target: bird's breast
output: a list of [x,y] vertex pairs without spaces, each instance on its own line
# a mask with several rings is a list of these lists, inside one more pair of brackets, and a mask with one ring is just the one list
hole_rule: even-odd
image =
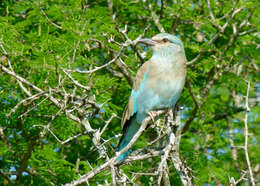
[[[154,81],[152,82],[148,82],[148,86],[147,88],[152,90],[155,94],[159,96],[163,99],[168,99],[168,100],[175,96],[175,95],[180,93],[182,90],[184,85],[185,77],[174,76],[174,74],[171,74],[167,75],[167,73],[163,75],[164,77],[162,77],[154,78]],[[169,76],[166,78],[165,76]]]
[[147,84],[147,88],[154,93],[154,94],[157,98],[157,106],[155,107],[162,108],[172,106],[175,104],[178,99],[183,88],[185,82],[186,70],[184,64],[180,64],[179,66],[169,65],[160,65],[159,68],[156,64],[155,67],[150,70]]
[[175,58],[172,60],[160,60],[152,59],[149,63],[145,74],[143,77],[138,90],[133,89],[131,96],[133,97],[134,103],[133,110],[137,112],[137,120],[140,121],[143,119],[138,115],[145,115],[148,111],[167,108],[174,106],[180,95],[184,85],[186,73],[185,62],[185,56],[180,58]]

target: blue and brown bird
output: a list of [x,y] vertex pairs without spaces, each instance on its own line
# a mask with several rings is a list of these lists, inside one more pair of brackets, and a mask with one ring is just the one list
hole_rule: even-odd
[[[151,58],[146,62],[142,66],[137,73],[129,100],[122,117],[123,134],[120,140],[118,149],[119,151],[125,148],[139,129],[144,119],[149,115],[151,111],[160,109],[173,108],[179,98],[185,83],[186,71],[186,58],[183,45],[180,39],[173,35],[166,33],[160,33],[149,39],[141,39],[139,42],[143,43],[152,47],[153,54]],[[122,161],[127,157],[130,152],[130,149],[117,158],[118,161]]]

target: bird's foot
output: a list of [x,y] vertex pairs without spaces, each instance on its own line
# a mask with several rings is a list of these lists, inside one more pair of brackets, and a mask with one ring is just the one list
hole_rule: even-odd
[[149,111],[147,114],[151,117],[151,119],[153,122],[154,124],[155,120],[156,119],[154,119],[156,115],[157,114],[153,111]]

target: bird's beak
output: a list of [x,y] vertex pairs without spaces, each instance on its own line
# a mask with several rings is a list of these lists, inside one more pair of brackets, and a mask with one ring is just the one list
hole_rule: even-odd
[[138,42],[148,45],[153,46],[157,44],[158,43],[154,40],[147,38],[142,38],[144,39],[140,39]]

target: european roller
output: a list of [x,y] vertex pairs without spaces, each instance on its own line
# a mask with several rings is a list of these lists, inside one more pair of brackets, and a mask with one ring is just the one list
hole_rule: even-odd
[[[118,147],[119,151],[126,147],[141,126],[143,120],[149,115],[150,111],[174,107],[179,98],[185,83],[186,71],[186,58],[183,45],[180,39],[173,35],[166,33],[160,33],[149,39],[142,39],[138,42],[151,46],[153,52],[151,58],[143,64],[137,73],[129,100],[122,117],[123,134],[120,140]],[[117,160],[122,161],[127,157],[130,152],[130,149],[120,156]]]

